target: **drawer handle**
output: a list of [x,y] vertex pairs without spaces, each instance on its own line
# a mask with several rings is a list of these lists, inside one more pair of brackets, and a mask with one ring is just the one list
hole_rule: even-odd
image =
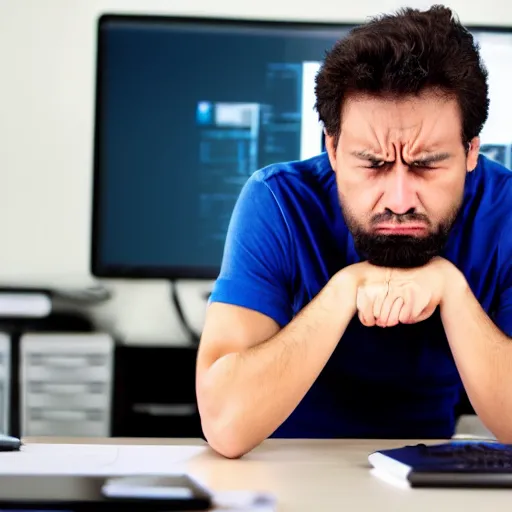
[[43,389],[43,393],[44,392],[56,395],[71,395],[85,393],[87,392],[87,388],[82,385],[58,385],[46,384]]
[[52,358],[47,358],[45,362],[49,366],[57,367],[62,368],[68,368],[70,369],[83,367],[88,366],[87,360],[78,358],[58,357],[50,357]]
[[55,411],[47,410],[43,411],[41,415],[43,419],[51,420],[70,421],[86,421],[88,416],[85,412],[79,411]]
[[170,416],[174,417],[179,416],[184,417],[193,415],[197,412],[197,408],[195,404],[172,404],[174,405],[166,404],[134,404],[132,409],[135,413],[144,414],[161,417]]

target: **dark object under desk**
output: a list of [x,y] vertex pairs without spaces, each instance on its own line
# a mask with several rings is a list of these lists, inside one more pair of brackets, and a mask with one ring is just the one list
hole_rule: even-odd
[[197,347],[158,347],[141,345],[137,346],[118,345],[116,349],[113,400],[112,437],[203,437],[197,406],[195,388],[195,369],[197,353]]

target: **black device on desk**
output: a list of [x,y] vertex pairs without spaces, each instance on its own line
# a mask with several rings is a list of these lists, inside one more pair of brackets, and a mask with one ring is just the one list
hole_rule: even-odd
[[185,473],[168,476],[125,476],[127,477],[52,475],[2,475],[0,479],[0,510],[18,510],[26,512],[38,512],[44,510],[74,512],[119,511],[135,512],[142,511],[161,512],[165,511],[208,510],[213,505],[210,493]]
[[381,476],[408,482],[411,487],[447,487],[512,488],[512,446],[490,441],[452,441],[452,442],[430,445],[420,444],[407,446],[399,448],[377,451],[369,455],[369,462]]
[[22,444],[20,439],[16,437],[3,434],[0,434],[0,452],[9,451],[18,451]]

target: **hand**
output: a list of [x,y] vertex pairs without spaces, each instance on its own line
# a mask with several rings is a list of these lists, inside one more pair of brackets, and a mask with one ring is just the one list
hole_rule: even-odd
[[358,264],[358,268],[354,269],[359,277],[359,283],[356,296],[356,305],[360,322],[366,326],[390,327],[400,323],[407,324],[420,322],[430,317],[442,300],[450,268],[455,268],[448,261],[438,256],[422,267],[409,269],[396,269],[376,267],[367,263]]

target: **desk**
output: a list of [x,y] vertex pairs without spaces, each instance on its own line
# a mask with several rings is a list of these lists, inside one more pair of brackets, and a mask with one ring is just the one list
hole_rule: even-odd
[[460,508],[465,512],[509,509],[512,492],[507,490],[456,490],[446,489],[436,490],[400,489],[382,481],[370,473],[367,455],[374,450],[402,446],[413,441],[387,440],[382,441],[368,440],[269,440],[239,460],[227,460],[213,452],[201,439],[124,439],[120,438],[100,439],[29,438],[23,441],[27,443],[44,442],[60,443],[192,445],[205,448],[185,463],[190,472],[216,491],[229,490],[262,490],[274,493],[277,499],[279,512],[332,512],[360,511],[429,512],[454,511]]

